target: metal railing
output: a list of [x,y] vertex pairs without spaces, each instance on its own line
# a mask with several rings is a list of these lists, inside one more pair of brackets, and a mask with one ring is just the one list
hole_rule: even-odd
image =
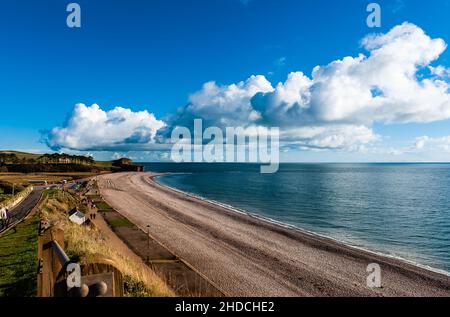
[[54,251],[58,258],[62,267],[64,268],[70,263],[70,259],[65,252],[60,246],[57,241],[53,240],[52,242],[52,246]]
[[[89,296],[92,297],[96,297],[104,295],[108,292],[108,285],[102,280],[97,280],[96,282],[89,286],[83,283],[83,284],[80,283],[79,287],[68,287],[68,295],[72,297],[85,297]],[[70,263],[72,263],[70,259],[65,252],[61,247],[57,241],[52,240],[52,248],[54,253],[57,257],[60,263],[63,270],[66,270]],[[81,275],[79,278],[81,279]]]

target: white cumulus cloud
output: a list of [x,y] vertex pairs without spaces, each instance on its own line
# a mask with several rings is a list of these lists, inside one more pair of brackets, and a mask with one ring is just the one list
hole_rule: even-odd
[[415,148],[418,150],[425,150],[423,149],[432,150],[438,150],[446,152],[450,152],[450,136],[434,137],[425,136],[421,136],[421,137],[416,138],[415,144]]
[[362,39],[361,45],[369,53],[333,61],[324,66],[315,66],[310,77],[301,72],[291,72],[284,83],[278,83],[274,88],[264,76],[253,76],[245,81],[233,85],[219,86],[213,82],[205,84],[203,89],[191,96],[187,107],[183,109],[171,125],[181,125],[195,118],[201,118],[212,124],[220,126],[248,126],[253,125],[276,126],[281,128],[284,141],[290,145],[298,144],[303,147],[320,148],[353,148],[380,139],[372,130],[373,123],[427,123],[450,118],[450,104],[449,83],[440,76],[432,76],[425,78],[419,75],[420,71],[427,68],[432,72],[441,74],[447,69],[440,65],[432,68],[431,63],[436,61],[445,50],[447,46],[443,39],[432,39],[419,27],[410,23],[404,23],[395,27],[385,34],[373,34]]
[[246,80],[235,84],[220,86],[213,82],[208,82],[204,84],[201,90],[193,94],[189,98],[189,104],[182,109],[172,124],[173,125],[189,126],[193,124],[193,120],[197,118],[203,119],[205,124],[209,125],[222,127],[229,126],[237,126],[250,125],[260,118],[260,114],[251,107],[250,99],[258,93],[265,93],[273,90],[271,83],[263,76],[259,75],[257,76],[252,76]]
[[49,147],[55,150],[66,149],[72,150],[95,151],[107,151],[140,149],[145,148],[154,143],[157,131],[165,126],[164,122],[156,119],[154,115],[146,111],[135,112],[121,107],[117,107],[109,111],[104,111],[96,103],[89,107],[83,104],[77,104],[74,109],[67,122],[61,127],[55,127],[44,135],[45,141]]
[[[155,144],[168,143],[164,137],[170,136],[171,129],[177,126],[192,128],[194,119],[203,119],[203,126],[234,127],[279,127],[281,132],[281,144],[289,148],[367,150],[366,145],[381,139],[373,130],[374,123],[390,124],[417,123],[428,123],[450,118],[450,85],[448,81],[448,67],[435,64],[447,47],[443,39],[430,37],[419,27],[409,22],[393,27],[388,33],[368,35],[360,41],[363,52],[357,56],[348,56],[314,68],[310,74],[298,71],[290,73],[286,81],[273,85],[262,75],[252,76],[245,80],[231,85],[220,85],[215,82],[208,82],[198,91],[189,96],[189,102],[165,123],[146,111],[136,112],[119,107],[105,112],[97,105],[87,106],[78,104],[67,123],[50,131],[46,136],[46,142],[53,149],[129,151],[140,150],[158,149]],[[415,142],[418,149],[431,141],[425,139]]]
[[440,65],[436,66],[438,67],[429,66],[429,69],[431,73],[432,74],[443,79],[448,78],[450,77],[450,68],[445,68],[444,66]]
[[393,123],[420,122],[429,122],[450,118],[450,105],[449,84],[442,80],[434,78],[419,79],[417,75],[420,69],[435,61],[446,48],[445,42],[441,39],[431,39],[420,27],[407,23],[394,27],[388,34],[370,35],[362,40],[363,47],[370,52],[368,57],[362,54],[357,57],[347,57],[332,62],[325,66],[318,66],[314,68],[311,79],[298,72],[290,74],[286,82],[278,85],[274,92],[267,93],[255,99],[254,104],[260,111],[262,116],[267,122],[282,125],[310,124],[315,122],[328,123],[350,123],[370,125],[374,122]]
[[365,126],[349,125],[327,125],[325,126],[312,126],[297,128],[285,129],[281,134],[281,139],[287,147],[291,147],[303,149],[345,149],[353,151],[360,151],[364,145],[375,141],[380,140],[380,136],[375,134],[371,129]]

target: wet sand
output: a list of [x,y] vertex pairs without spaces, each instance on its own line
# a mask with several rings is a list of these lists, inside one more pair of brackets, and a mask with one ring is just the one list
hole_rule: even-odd
[[[398,260],[353,248],[329,239],[310,234],[296,229],[286,228],[252,216],[240,213],[168,188],[157,183],[152,178],[157,174],[141,173],[116,173],[98,177],[101,192],[105,200],[114,208],[146,232],[148,224],[151,236],[199,272],[229,296],[450,296],[450,277]],[[366,282],[367,274],[366,269],[370,263],[380,264],[382,276],[382,288],[368,288]]]

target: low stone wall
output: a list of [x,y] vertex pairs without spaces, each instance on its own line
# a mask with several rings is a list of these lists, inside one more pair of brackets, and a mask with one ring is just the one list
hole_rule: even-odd
[[33,190],[33,186],[28,186],[27,188],[20,192],[16,194],[12,197],[5,200],[0,203],[0,208],[5,207],[9,210],[13,209],[15,207],[19,204],[25,199],[26,199]]

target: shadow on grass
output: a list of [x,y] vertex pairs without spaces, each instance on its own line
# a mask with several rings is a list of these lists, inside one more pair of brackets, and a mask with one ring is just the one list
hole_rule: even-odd
[[29,297],[36,296],[37,286],[37,251],[38,215],[34,216],[17,225],[16,230],[12,230],[0,237],[0,297]]
[[3,285],[0,285],[0,295],[4,297],[32,297],[36,296],[36,279],[31,279],[27,277],[20,278],[16,276],[17,278],[14,283],[7,284]]

